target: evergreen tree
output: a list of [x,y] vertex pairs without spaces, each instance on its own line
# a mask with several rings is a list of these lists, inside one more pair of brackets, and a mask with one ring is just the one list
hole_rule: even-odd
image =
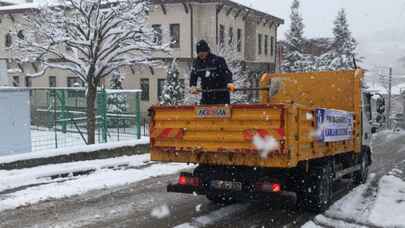
[[176,64],[174,59],[173,61],[167,72],[167,78],[164,85],[162,92],[162,94],[160,98],[161,104],[166,105],[178,105],[184,102],[184,81],[180,80],[179,76],[179,72],[177,69]]
[[293,0],[291,8],[291,14],[290,16],[291,22],[289,31],[286,34],[286,47],[284,55],[284,60],[282,66],[282,71],[291,72],[303,71],[304,66],[305,62],[305,57],[303,53],[304,51],[305,40],[303,37],[304,28],[303,19],[300,14],[299,11],[300,4],[298,0]]
[[349,27],[345,10],[341,9],[339,12],[337,17],[334,23],[334,27],[333,31],[334,35],[334,41],[332,45],[333,50],[329,55],[332,59],[329,65],[329,70],[338,70],[353,69],[354,67],[353,59],[357,56],[356,52],[357,44],[356,40],[352,36]]
[[[108,94],[107,103],[107,107],[108,113],[112,114],[111,117],[108,122],[109,127],[128,127],[129,125],[129,121],[125,119],[121,119],[120,114],[126,114],[128,111],[128,100],[127,95],[114,92],[115,93]],[[118,71],[114,71],[111,78],[110,83],[110,88],[113,90],[122,90],[123,88],[122,84],[123,78],[121,76]]]

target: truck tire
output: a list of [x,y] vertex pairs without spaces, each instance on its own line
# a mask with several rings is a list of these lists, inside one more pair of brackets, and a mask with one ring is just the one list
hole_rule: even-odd
[[299,193],[298,200],[300,200],[299,204],[307,211],[315,212],[320,213],[326,210],[330,206],[332,198],[333,189],[333,173],[332,166],[328,164],[320,167],[315,167],[310,171],[310,175],[305,179],[303,191]]
[[353,184],[356,186],[366,183],[368,175],[369,169],[369,153],[367,152],[363,152],[360,157],[358,164],[360,164],[361,168],[359,171],[354,172],[353,177]]

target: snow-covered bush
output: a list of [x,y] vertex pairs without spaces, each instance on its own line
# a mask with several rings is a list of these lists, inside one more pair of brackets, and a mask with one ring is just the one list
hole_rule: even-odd
[[160,99],[160,103],[163,105],[178,105],[183,103],[184,99],[184,81],[181,80],[179,76],[179,72],[176,65],[175,58],[168,70],[167,75]]
[[[107,110],[109,114],[112,114],[108,122],[108,127],[128,127],[129,125],[129,120],[126,119],[121,117],[120,115],[129,113],[128,112],[128,98],[126,94],[114,93],[113,94],[109,94],[107,98]],[[123,88],[122,83],[124,79],[118,71],[114,71],[111,77],[110,84],[110,88],[114,90],[122,90]]]

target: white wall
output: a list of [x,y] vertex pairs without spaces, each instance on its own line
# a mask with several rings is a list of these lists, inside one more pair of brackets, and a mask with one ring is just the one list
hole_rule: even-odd
[[28,90],[12,89],[0,89],[0,156],[31,152],[31,132],[30,127],[31,123],[30,116],[30,103],[29,92]]

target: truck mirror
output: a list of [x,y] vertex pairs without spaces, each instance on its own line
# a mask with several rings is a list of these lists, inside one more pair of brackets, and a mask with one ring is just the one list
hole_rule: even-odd
[[376,111],[380,114],[384,114],[385,112],[385,100],[383,96],[382,96],[376,100]]
[[371,130],[372,135],[373,134],[377,133],[377,127],[372,127]]
[[269,88],[269,96],[272,97],[276,95],[279,91],[281,87],[281,79],[277,78],[273,78],[271,81]]

